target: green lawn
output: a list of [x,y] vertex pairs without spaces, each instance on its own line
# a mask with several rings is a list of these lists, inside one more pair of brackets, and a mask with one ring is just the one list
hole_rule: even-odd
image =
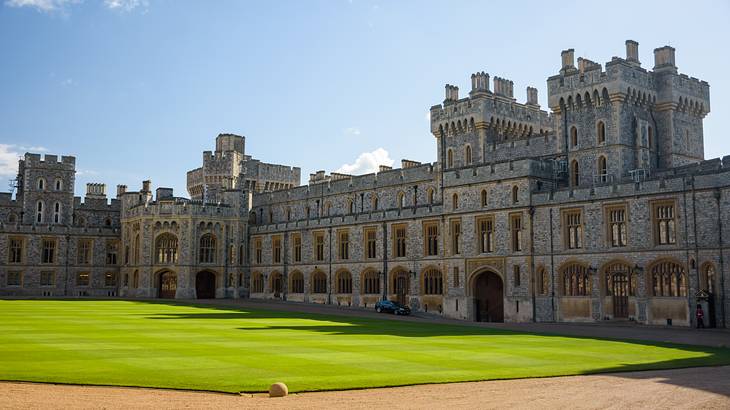
[[730,349],[550,336],[500,331],[473,327],[254,310],[229,309],[173,304],[121,301],[0,300],[0,380],[159,387],[230,392],[265,391],[272,382],[284,381],[292,391],[358,388],[426,383],[583,374],[587,373],[724,364],[730,364]]

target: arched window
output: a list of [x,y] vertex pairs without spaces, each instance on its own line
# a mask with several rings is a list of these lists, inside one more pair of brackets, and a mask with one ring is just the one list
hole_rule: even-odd
[[481,205],[482,207],[486,207],[488,202],[487,192],[484,188],[481,192]]
[[257,272],[254,272],[252,276],[251,288],[251,292],[254,293],[263,293],[264,291],[264,279],[262,274]]
[[312,275],[311,284],[311,293],[316,294],[323,294],[327,293],[327,280],[326,276],[323,272],[319,271],[315,271]]
[[354,201],[350,200],[348,200],[348,213],[350,214],[354,214],[355,212],[354,205]]
[[428,188],[427,193],[427,200],[429,205],[433,205],[434,199],[434,192],[433,188]]
[[135,288],[135,289],[139,287],[139,273],[136,269],[133,274],[133,276],[132,287]]
[[653,138],[653,129],[650,125],[648,128],[648,146],[650,150],[652,148]]
[[453,152],[450,148],[447,153],[447,166],[448,168],[452,168],[453,166]]
[[580,178],[579,173],[579,165],[577,160],[573,160],[571,164],[571,183],[574,187],[579,185]]
[[376,193],[372,193],[371,196],[371,208],[373,211],[378,210],[378,198]]
[[291,273],[291,282],[290,291],[291,293],[300,294],[304,293],[304,279],[302,273],[297,271]]
[[591,280],[586,267],[579,264],[574,263],[565,267],[562,272],[564,296],[591,296]]
[[403,192],[399,192],[397,198],[397,204],[398,208],[402,208],[401,209],[405,207],[405,195]]
[[427,269],[423,274],[423,286],[422,293],[425,295],[443,295],[443,276],[439,270],[435,269]]
[[56,179],[55,182],[55,190],[57,191],[61,191],[63,187],[62,180],[60,179]]
[[36,222],[38,223],[42,223],[44,219],[44,214],[43,216],[44,210],[44,204],[41,200],[37,202],[36,211]]
[[367,271],[362,275],[361,284],[362,294],[380,294],[380,282],[378,273],[374,271]]
[[660,297],[687,297],[687,280],[684,268],[680,265],[674,262],[669,261],[665,261],[654,264],[650,271],[651,279],[653,287],[653,296]]
[[549,294],[549,275],[547,271],[544,267],[539,267],[537,274],[537,279],[538,293],[543,296]]
[[512,202],[514,203],[518,203],[519,199],[519,190],[518,186],[513,186],[512,189]]
[[178,240],[175,235],[168,233],[164,233],[157,237],[155,249],[156,249],[157,261],[158,264],[173,264],[177,262],[177,254]]
[[60,202],[55,202],[54,205],[54,209],[53,220],[55,224],[61,223],[61,206]]
[[352,293],[352,276],[350,272],[346,271],[340,271],[337,276],[337,293],[342,294],[348,294]]
[[597,139],[599,144],[601,144],[605,143],[605,124],[603,121],[599,121],[597,125]]
[[472,163],[472,151],[470,146],[468,144],[465,149],[465,162],[468,166],[469,165]]
[[291,220],[291,208],[289,207],[287,207],[286,212],[286,220],[289,221]]
[[572,148],[574,148],[578,146],[578,139],[577,128],[575,127],[571,127],[570,132],[571,149]]
[[330,202],[326,202],[324,206],[324,212],[325,216],[330,216],[331,204]]
[[601,182],[607,182],[608,177],[607,172],[607,161],[605,156],[600,156],[598,159],[598,171],[599,177]]
[[139,264],[140,248],[140,236],[138,233],[135,237],[133,244],[133,262],[135,265]]
[[716,291],[716,271],[714,265],[707,263],[703,268],[701,272],[701,279],[700,284],[701,290],[704,290],[713,295]]
[[454,193],[452,196],[452,209],[458,209],[458,194]]
[[216,245],[216,239],[211,233],[207,233],[202,235],[200,239],[200,244],[199,263],[215,263]]
[[43,191],[45,188],[45,179],[43,178],[38,178],[37,183],[37,188],[39,191]]
[[631,267],[624,263],[620,262],[616,262],[611,264],[604,269],[604,278],[605,292],[607,296],[636,296],[636,279],[632,271]]

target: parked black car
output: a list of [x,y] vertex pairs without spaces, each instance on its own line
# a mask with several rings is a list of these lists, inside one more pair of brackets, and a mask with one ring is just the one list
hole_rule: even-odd
[[396,315],[408,315],[412,312],[410,308],[399,303],[387,300],[379,301],[375,304],[375,309],[378,313],[387,312],[392,313]]

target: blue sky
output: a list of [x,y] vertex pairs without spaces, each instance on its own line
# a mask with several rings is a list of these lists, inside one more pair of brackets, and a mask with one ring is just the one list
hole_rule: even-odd
[[574,48],[579,55],[603,64],[615,55],[624,56],[624,40],[633,39],[640,43],[640,59],[645,69],[653,67],[653,48],[669,44],[676,48],[679,71],[710,82],[712,111],[705,120],[705,157],[710,158],[730,154],[730,139],[721,121],[730,114],[728,68],[730,64],[730,1],[587,2],[353,1],[261,1],[107,0],[0,0],[0,191],[7,191],[6,181],[16,171],[18,155],[28,149],[78,157],[77,193],[82,193],[86,182],[106,182],[112,195],[118,183],[138,190],[143,179],[151,178],[154,186],[172,186],[178,195],[185,195],[185,172],[200,165],[203,150],[214,149],[214,137],[222,131],[246,135],[246,152],[263,161],[301,166],[303,184],[316,169],[364,172],[378,162],[408,160],[435,161],[435,142],[429,131],[427,108],[442,101],[444,83],[459,85],[462,95],[468,92],[470,73],[482,70],[514,81],[517,100],[524,103],[526,85],[538,86],[542,107],[546,109],[545,79],[559,71],[561,49]]

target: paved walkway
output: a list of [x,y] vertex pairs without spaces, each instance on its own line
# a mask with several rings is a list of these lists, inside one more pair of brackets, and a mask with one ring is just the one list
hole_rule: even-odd
[[436,315],[417,314],[412,316],[397,316],[386,314],[379,314],[369,309],[331,305],[249,299],[212,299],[210,300],[190,300],[186,302],[241,308],[253,308],[283,311],[292,311],[343,316],[367,317],[417,322],[433,322],[519,331],[534,333],[600,338],[639,340],[719,347],[730,347],[730,329],[699,329],[681,327],[648,326],[629,322],[581,323],[495,323],[473,322],[443,318]]

